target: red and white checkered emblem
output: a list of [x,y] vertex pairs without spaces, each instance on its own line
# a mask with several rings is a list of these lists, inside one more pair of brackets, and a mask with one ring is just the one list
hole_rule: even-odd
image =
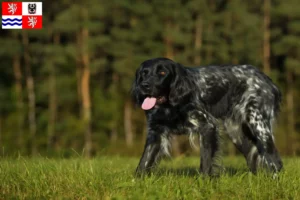
[[2,2],[2,29],[41,29],[42,27],[42,2]]

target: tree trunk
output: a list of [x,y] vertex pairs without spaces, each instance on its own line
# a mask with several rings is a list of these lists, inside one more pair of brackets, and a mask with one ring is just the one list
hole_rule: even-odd
[[[208,43],[207,45],[206,60],[207,64],[211,64],[212,63],[213,47],[211,43]],[[208,33],[211,34],[212,34],[213,30],[213,24],[210,24],[208,27]]]
[[[79,51],[78,55],[76,57],[76,70],[77,86],[78,104],[81,105],[82,105],[82,95],[81,91],[82,91],[81,87],[81,83],[82,67],[82,62],[80,49],[82,48],[82,36],[81,32],[78,32],[76,35],[77,44],[77,48]],[[82,110],[80,110],[80,115],[82,115]]]
[[[82,112],[84,125],[85,133],[85,149],[86,157],[90,157],[91,155],[92,146],[91,131],[91,109],[89,85],[90,73],[88,66],[88,62],[86,58],[83,58],[86,60],[82,63],[84,63],[84,68],[82,74],[82,80],[81,84],[82,90],[82,106],[83,110]],[[87,56],[82,56],[85,57]]]
[[[49,150],[55,148],[57,148],[57,144],[55,130],[56,125],[57,109],[57,101],[56,86],[56,82],[55,63],[52,62],[49,66],[50,67],[49,76],[49,106],[48,104],[49,109],[48,134],[48,142],[47,142]],[[53,40],[53,44],[56,45],[58,45],[59,44],[60,36],[57,32],[54,36]],[[53,56],[55,55],[51,55],[50,60]]]
[[126,145],[130,147],[133,145],[133,139],[132,122],[132,109],[131,104],[129,100],[126,100],[124,107],[124,123],[125,137]]
[[17,127],[18,125],[18,130],[16,138],[17,146],[20,149],[22,147],[23,141],[23,132],[24,118],[23,113],[24,115],[24,109],[23,96],[22,79],[22,75],[20,61],[20,56],[16,54],[13,58],[13,68],[15,81],[16,101],[17,114],[18,122]]
[[287,124],[286,143],[286,150],[287,154],[295,153],[294,152],[294,147],[293,143],[295,138],[292,137],[294,137],[295,129],[294,109],[294,102],[293,79],[293,74],[291,71],[287,71],[286,79],[287,83],[287,91],[286,95],[287,105]]
[[263,32],[263,70],[268,76],[270,73],[270,35],[270,12],[271,4],[270,0],[264,0],[264,13]]
[[235,14],[234,12],[231,12],[230,22],[231,28],[231,34],[232,32],[230,40],[230,45],[233,46],[233,48],[229,48],[231,49],[231,63],[237,65],[235,64],[239,64],[238,53],[235,48],[234,49],[235,38],[234,40],[237,28],[236,24],[238,20],[238,18]]
[[116,127],[113,127],[111,131],[110,139],[112,144],[115,144],[118,139],[118,133]]
[[82,114],[84,126],[85,134],[85,153],[86,157],[91,157],[92,145],[92,140],[91,119],[91,110],[90,89],[90,85],[89,87],[90,79],[90,69],[89,67],[90,63],[88,51],[88,46],[89,32],[87,28],[83,28],[81,34],[82,32],[82,46],[83,44],[82,51],[82,62],[83,66],[82,69],[81,86],[82,102]]
[[[171,38],[169,37],[171,36],[166,35],[164,38],[164,43],[166,48],[165,57],[170,58],[168,59],[173,59],[174,57],[173,42]],[[169,33],[171,32],[172,26],[171,22],[168,20],[166,23],[166,32]]]
[[28,96],[28,111],[29,125],[30,139],[31,153],[32,155],[36,154],[37,151],[36,146],[36,120],[35,101],[34,81],[32,74],[30,62],[30,58],[28,46],[29,46],[29,39],[26,31],[25,30],[22,34],[23,43],[24,49],[24,62],[26,74],[26,84]]
[[2,118],[0,114],[0,149],[2,149]]
[[202,42],[203,26],[203,21],[201,15],[198,15],[197,20],[196,18],[195,33],[195,51],[194,64],[196,65],[200,65],[201,63],[201,54]]
[[[207,64],[211,64],[213,60],[213,44],[212,46],[211,41],[209,41],[207,45],[206,56],[206,62]],[[211,20],[207,28],[207,30],[208,34],[209,34],[213,35],[214,25],[215,22],[212,20]],[[211,12],[215,12],[216,6],[215,0],[210,0],[208,4],[209,6],[209,8]]]

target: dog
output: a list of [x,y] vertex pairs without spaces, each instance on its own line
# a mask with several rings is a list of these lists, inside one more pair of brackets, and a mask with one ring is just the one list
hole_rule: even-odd
[[154,58],[143,62],[136,72],[136,76],[131,91],[133,99],[145,112],[147,123],[147,137],[143,153],[135,173],[138,176],[151,172],[162,156],[169,153],[170,138],[172,134],[189,134],[191,139],[194,135],[200,135],[200,172],[205,175],[212,175],[216,155],[219,149],[218,121],[222,122],[226,132],[236,147],[244,156],[251,172],[256,173],[259,168],[265,169],[275,174],[281,170],[283,165],[275,144],[272,132],[272,123],[280,111],[281,93],[269,77],[251,65],[208,66],[192,67],[186,67],[167,58]]

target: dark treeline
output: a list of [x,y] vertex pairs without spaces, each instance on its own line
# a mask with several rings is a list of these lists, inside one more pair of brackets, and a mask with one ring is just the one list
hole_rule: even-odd
[[[155,57],[167,57],[188,66],[216,64],[253,64],[269,75],[280,88],[283,95],[282,112],[275,125],[276,142],[282,154],[289,155],[300,154],[300,108],[299,104],[300,46],[300,5],[298,0],[192,0],[186,1],[162,0],[109,0],[89,0],[81,1],[65,0],[63,1],[43,1],[43,29],[30,31],[20,30],[2,30],[0,41],[0,144],[2,155],[32,155],[36,154],[47,155],[67,155],[77,152],[89,156],[103,153],[140,154],[145,135],[145,121],[143,112],[131,103],[130,88],[137,68],[142,61]],[[184,139],[180,138],[174,141],[175,153],[183,153],[188,148]],[[237,153],[229,144],[224,153]]]

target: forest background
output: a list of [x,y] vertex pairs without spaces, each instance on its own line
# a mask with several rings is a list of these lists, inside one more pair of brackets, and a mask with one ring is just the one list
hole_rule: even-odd
[[[186,1],[164,0],[109,0],[69,0],[55,1],[45,0],[43,4],[43,28],[39,30],[0,30],[0,138],[1,156],[31,155],[58,156],[68,157],[78,153],[88,157],[107,154],[134,156],[141,154],[146,135],[146,121],[141,109],[132,104],[130,96],[130,89],[137,68],[142,61],[155,57],[166,57],[188,66],[235,64],[250,64],[256,66],[272,78],[279,87],[283,95],[281,114],[276,122],[275,131],[276,143],[282,155],[300,155],[300,78],[300,5],[298,0],[190,0]],[[190,147],[186,137],[175,137],[173,143],[173,155],[189,155],[195,153]],[[237,154],[236,150],[225,138],[223,144],[224,154],[231,155]]]

